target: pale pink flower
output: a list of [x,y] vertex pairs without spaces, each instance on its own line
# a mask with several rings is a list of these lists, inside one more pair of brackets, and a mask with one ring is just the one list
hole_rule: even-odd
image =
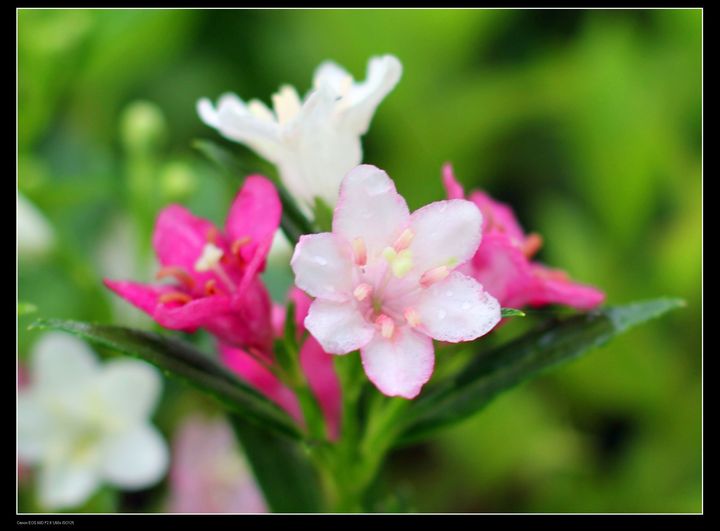
[[240,451],[231,428],[222,418],[210,419],[195,415],[184,420],[178,430],[173,443],[170,483],[171,492],[167,511],[179,513],[267,513],[265,502],[244,458]]
[[249,176],[234,200],[222,233],[209,221],[195,216],[182,206],[172,204],[162,211],[157,220],[153,237],[153,245],[161,265],[157,278],[172,280],[172,284],[147,285],[134,282],[105,280],[105,284],[116,293],[151,316],[163,327],[191,332],[198,328],[204,328],[226,343],[255,349],[268,354],[272,347],[271,303],[268,293],[259,276],[280,221],[281,205],[276,189],[269,180],[261,176]]
[[[542,246],[542,239],[536,232],[526,235],[509,206],[494,200],[483,191],[474,191],[468,197],[483,212],[482,242],[471,261],[463,267],[463,271],[475,278],[505,307],[519,308],[528,305],[535,307],[550,304],[562,304],[581,309],[590,309],[602,303],[605,295],[594,287],[571,281],[564,271],[549,268],[530,259]],[[455,178],[451,167],[448,163],[443,169],[443,180],[449,199],[465,198],[464,190]]]
[[326,352],[333,354],[345,354],[360,348],[364,369],[370,380],[386,395],[414,398],[432,375],[434,364],[433,339],[450,342],[474,340],[490,331],[500,320],[500,305],[477,281],[453,270],[473,256],[480,242],[482,215],[473,203],[459,199],[432,203],[410,214],[405,200],[397,193],[393,182],[385,172],[373,166],[361,165],[350,171],[342,181],[338,204],[334,213],[332,232],[302,236],[291,260],[297,286],[315,298],[310,308],[304,324]]

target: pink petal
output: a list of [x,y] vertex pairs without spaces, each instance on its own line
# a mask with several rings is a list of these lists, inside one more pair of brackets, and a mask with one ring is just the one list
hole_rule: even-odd
[[416,332],[407,327],[398,327],[391,339],[386,339],[379,334],[361,350],[362,361],[366,375],[382,393],[388,396],[399,396],[410,399],[416,397],[420,392],[422,387],[431,377],[434,367],[434,353],[432,341],[428,336]]
[[529,303],[534,306],[539,306],[549,304],[561,304],[584,310],[591,309],[601,304],[605,299],[605,293],[591,286],[573,282],[561,271],[551,269],[535,263],[533,270],[538,281],[538,285],[535,291],[529,297]]
[[333,232],[342,236],[351,244],[356,238],[362,238],[370,257],[379,254],[384,248],[393,244],[395,240],[406,227],[409,219],[409,211],[404,198],[397,193],[394,183],[385,172],[371,165],[360,165],[349,172],[342,181],[339,198],[333,220]]
[[493,199],[486,193],[479,191],[475,191],[470,195],[469,199],[479,207],[483,215],[483,234],[490,232],[499,232],[507,234],[518,246],[525,240],[525,233],[516,218],[512,208],[508,205],[497,201]]
[[447,194],[448,199],[464,199],[465,197],[464,190],[461,184],[456,180],[451,163],[448,163],[443,166],[442,180]]
[[295,284],[310,295],[336,301],[342,301],[350,298],[353,287],[353,267],[352,250],[348,244],[331,233],[323,233],[301,236],[291,260],[291,266],[295,275]]
[[220,343],[219,348],[221,356],[224,363],[245,381],[275,402],[297,420],[301,419],[302,417],[297,399],[293,392],[283,384],[267,369],[249,354],[243,350]]
[[301,332],[305,330],[304,321],[306,317],[313,299],[306,294],[301,290],[295,287],[292,287],[289,294],[289,298],[295,303],[295,320],[297,329]]
[[310,307],[305,322],[306,329],[315,337],[326,352],[333,354],[345,354],[362,347],[370,341],[375,333],[374,325],[369,324],[351,302],[335,302],[317,298]]
[[423,291],[420,301],[414,309],[419,313],[421,330],[437,340],[452,342],[468,341],[473,340],[487,333],[494,328],[500,320],[500,304],[496,299],[487,293],[476,280],[457,272],[453,272],[445,279],[431,286]]
[[432,203],[414,212],[410,219],[410,227],[414,234],[410,247],[415,270],[420,273],[442,266],[453,267],[470,259],[476,251],[481,239],[482,216],[479,209],[471,202],[459,199],[454,199]]
[[507,234],[499,232],[492,232],[485,235],[481,244],[471,263],[472,276],[492,295],[499,300],[502,306],[517,308],[524,306],[528,303],[530,294],[535,288],[537,283],[530,263],[522,252],[511,240]]
[[125,281],[117,281],[105,279],[104,284],[115,293],[141,310],[152,316],[154,315],[155,309],[158,305],[158,299],[162,293],[173,290],[172,286],[150,285],[135,282]]
[[331,439],[336,439],[339,435],[341,412],[341,391],[339,381],[335,372],[332,356],[324,352],[318,342],[312,337],[308,337],[302,347],[300,354],[300,362],[309,384],[320,405],[327,423]]
[[259,270],[264,268],[264,260],[276,231],[279,225],[282,209],[277,191],[272,182],[266,178],[258,175],[248,176],[232,204],[225,225],[226,234],[230,244],[238,240],[242,241],[249,238],[248,242],[240,247],[240,254],[245,261],[249,262],[258,250],[264,251]]
[[210,233],[216,230],[212,223],[204,219],[197,217],[180,205],[170,205],[161,212],[156,222],[153,237],[153,245],[158,258],[162,266],[177,266],[185,268],[187,272],[196,277],[202,277],[201,283],[212,277],[208,274],[198,275],[195,271],[195,263],[201,255],[204,247],[208,242]]
[[158,304],[152,316],[161,326],[171,329],[191,331],[201,327],[209,327],[216,321],[227,319],[231,309],[231,299],[223,294],[195,299],[185,304]]

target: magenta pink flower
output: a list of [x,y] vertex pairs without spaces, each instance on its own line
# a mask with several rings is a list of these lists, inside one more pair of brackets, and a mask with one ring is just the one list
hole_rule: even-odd
[[167,328],[191,332],[198,328],[204,328],[227,344],[256,349],[267,354],[272,348],[271,304],[267,291],[257,274],[263,270],[267,254],[280,221],[281,206],[275,186],[263,176],[249,176],[230,208],[223,233],[210,222],[195,216],[182,206],[172,204],[162,211],[157,220],[153,237],[153,245],[161,266],[156,278],[173,280],[171,284],[146,285],[134,282],[105,280],[105,284],[116,293],[150,315],[161,325]]
[[[341,389],[333,364],[331,356],[327,354],[313,337],[309,336],[301,346],[300,355],[300,363],[309,385],[320,405],[328,425],[330,438],[335,440],[339,434],[341,410]],[[223,361],[245,380],[279,405],[298,421],[302,418],[298,401],[294,393],[258,361],[244,350],[220,344],[220,350]],[[295,317],[296,325],[300,337],[305,329],[303,324],[312,299],[294,287],[289,294],[296,306]],[[274,314],[275,331],[278,338],[283,335],[285,314],[283,306],[276,306]]]
[[[549,268],[530,259],[542,245],[542,238],[536,233],[526,235],[509,206],[494,200],[482,191],[473,191],[468,198],[477,205],[483,213],[482,242],[472,259],[463,270],[481,283],[505,307],[540,306],[550,304],[562,304],[581,309],[590,309],[602,303],[605,295],[594,287],[573,282],[564,271]],[[443,180],[449,199],[465,198],[464,190],[455,178],[451,167],[448,163],[443,169]]]
[[231,428],[222,418],[208,419],[198,416],[191,416],[182,423],[174,439],[170,483],[171,490],[167,511],[179,513],[265,513],[267,509],[259,489],[239,449]]
[[405,200],[397,193],[393,182],[386,173],[373,166],[361,165],[350,171],[341,183],[339,201],[334,213],[333,232],[301,236],[291,261],[297,286],[314,298],[304,324],[326,352],[333,354],[345,354],[360,348],[364,369],[370,380],[386,395],[414,398],[431,376],[434,366],[434,351],[432,339],[454,342],[473,340],[490,331],[500,321],[500,305],[475,280],[453,270],[473,256],[480,242],[482,215],[473,203],[460,199],[432,203],[410,214]]

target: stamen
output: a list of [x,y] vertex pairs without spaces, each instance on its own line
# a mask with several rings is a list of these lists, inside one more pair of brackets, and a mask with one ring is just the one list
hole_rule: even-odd
[[206,283],[204,287],[205,293],[207,295],[214,295],[218,293],[219,293],[215,279],[211,279],[206,282]]
[[358,301],[362,301],[370,295],[372,291],[372,286],[367,283],[361,283],[354,289],[353,294]]
[[411,249],[404,249],[398,252],[394,247],[386,247],[383,251],[383,257],[387,260],[394,275],[398,278],[402,278],[413,268],[412,253]]
[[251,241],[251,236],[244,236],[232,242],[231,249],[231,253],[236,256],[238,256],[240,252],[240,249]]
[[422,287],[426,288],[444,279],[448,276],[450,271],[447,266],[439,266],[424,273],[420,279],[420,283]]
[[192,290],[195,285],[195,281],[191,275],[182,267],[168,266],[160,269],[156,274],[156,279],[159,280],[170,277],[175,279],[189,289]]
[[414,234],[412,230],[408,228],[403,231],[400,235],[395,242],[393,246],[394,249],[399,252],[407,248],[410,244],[414,236]]
[[541,236],[537,233],[530,233],[521,245],[521,249],[526,258],[530,259],[537,253],[543,244],[543,240]]
[[215,269],[223,256],[223,250],[212,243],[207,243],[204,247],[201,255],[196,262],[194,266],[196,271],[201,272],[207,272]]
[[172,302],[177,302],[183,304],[185,304],[192,301],[192,297],[185,293],[177,291],[173,291],[162,294],[158,299],[159,303],[164,304]]
[[380,329],[381,334],[384,338],[389,339],[393,336],[395,328],[395,324],[393,319],[384,314],[382,314],[376,318],[376,324]]
[[361,267],[365,266],[367,262],[367,251],[366,246],[364,240],[360,237],[358,237],[353,240],[352,245],[353,252],[355,264]]
[[407,322],[410,327],[416,328],[420,323],[420,316],[418,312],[413,308],[406,308],[403,315]]

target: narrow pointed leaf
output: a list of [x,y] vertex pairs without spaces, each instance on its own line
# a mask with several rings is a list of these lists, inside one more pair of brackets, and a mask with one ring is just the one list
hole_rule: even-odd
[[639,324],[660,316],[673,309],[684,305],[683,300],[667,298],[651,300],[607,308],[563,319],[544,329],[533,331],[494,350],[483,354],[476,358],[456,376],[418,398],[407,411],[399,442],[404,443],[415,441],[443,426],[466,418],[477,412],[499,393],[520,383],[555,365],[577,357],[594,348],[601,346],[616,336]]
[[321,490],[317,476],[300,443],[284,438],[265,430],[261,430],[247,422],[244,418],[233,415],[231,418],[232,424],[268,505],[272,512],[281,513],[321,512]]
[[141,358],[163,370],[167,375],[176,377],[215,397],[230,409],[258,425],[292,438],[300,438],[300,433],[293,420],[281,409],[257,391],[237,378],[220,364],[208,356],[184,341],[150,332],[114,326],[93,324],[82,322],[50,319],[37,321],[30,327],[35,328],[61,330],[125,354]]

